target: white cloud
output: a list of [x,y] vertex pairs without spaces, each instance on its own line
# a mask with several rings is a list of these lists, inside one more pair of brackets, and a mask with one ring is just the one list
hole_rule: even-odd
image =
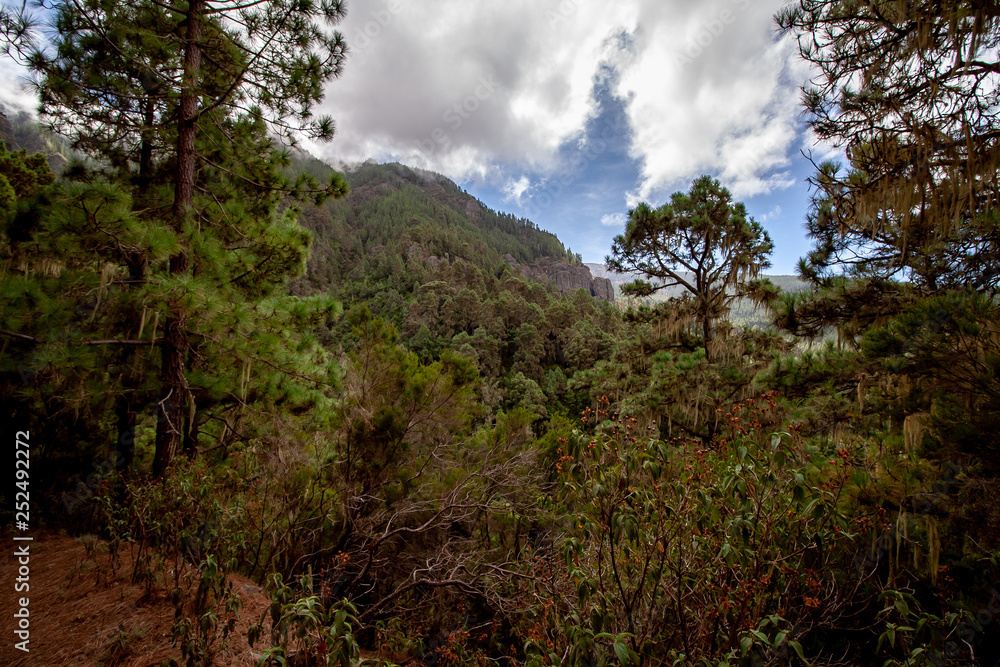
[[766,213],[757,217],[757,222],[763,223],[780,217],[782,210],[781,205],[776,205],[770,210]]
[[27,81],[25,71],[8,59],[0,57],[0,104],[7,107],[10,112],[27,111],[33,115],[38,104],[37,97],[26,85]]
[[772,16],[784,1],[716,0],[622,0],[613,4],[579,0],[437,0],[355,0],[343,29],[356,52],[349,57],[344,77],[331,85],[326,109],[338,120],[339,137],[323,150],[342,159],[389,158],[444,172],[456,179],[485,178],[501,188],[515,175],[531,169],[543,174],[559,171],[558,147],[581,137],[585,124],[596,112],[592,86],[602,64],[611,64],[619,74],[614,92],[624,100],[634,134],[630,154],[641,164],[641,179],[629,200],[661,198],[706,172],[717,176],[740,198],[791,186],[789,158],[801,144],[797,86],[807,78],[791,40],[776,37]]
[[[334,116],[338,130],[334,142],[314,148],[334,160],[394,159],[447,174],[457,180],[487,180],[516,200],[531,191],[519,176],[528,172],[538,184],[567,170],[560,162],[560,147],[583,140],[585,125],[598,111],[593,94],[595,81],[609,64],[614,70],[613,91],[623,100],[632,129],[630,155],[640,165],[640,180],[626,198],[630,205],[641,199],[661,199],[705,172],[717,176],[740,198],[790,186],[789,160],[803,145],[797,88],[808,76],[791,40],[777,37],[771,16],[786,0],[619,0],[613,3],[579,0],[353,0],[342,28],[351,49],[342,78],[331,83],[321,110]],[[10,89],[11,66],[0,67],[0,94],[23,101],[24,96]]]
[[511,180],[503,187],[504,197],[505,201],[513,201],[519,204],[521,203],[521,199],[530,186],[530,180],[523,175],[516,180]]
[[603,226],[612,227],[622,227],[628,222],[628,216],[623,213],[615,213],[611,214],[607,214],[602,217],[600,221]]
[[556,169],[558,147],[577,136],[594,111],[591,88],[609,34],[635,24],[634,2],[612,7],[568,0],[494,0],[472,3],[462,0],[356,0],[342,28],[349,44],[356,44],[341,79],[331,84],[324,110],[338,121],[338,137],[323,150],[329,155],[355,161],[369,156],[395,158],[461,179],[486,174],[505,180],[497,165],[545,171]]
[[678,11],[673,3],[649,5],[636,38],[635,56],[622,67],[617,93],[628,100],[627,110],[635,133],[631,154],[642,163],[641,181],[631,200],[662,198],[672,190],[685,189],[690,181],[704,172],[717,176],[740,198],[791,186],[795,182],[785,172],[799,136],[798,86],[806,79],[807,70],[799,61],[793,41],[775,36],[771,17],[781,3],[714,0],[693,5],[683,20],[670,20]]

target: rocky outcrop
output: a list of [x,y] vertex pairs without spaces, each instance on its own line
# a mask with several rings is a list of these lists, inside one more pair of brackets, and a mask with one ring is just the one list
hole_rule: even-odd
[[562,293],[571,292],[581,289],[592,293],[592,286],[593,280],[589,270],[584,267],[557,263],[544,267],[540,267],[545,276],[549,278]]
[[7,150],[13,152],[19,150],[20,148],[15,138],[13,127],[6,114],[0,111],[0,141],[3,141]]
[[587,266],[549,260],[542,260],[531,266],[519,264],[513,256],[506,254],[503,259],[515,270],[519,269],[526,278],[540,282],[551,282],[561,293],[572,292],[582,288],[592,296],[603,300],[614,301],[614,287],[608,278],[594,278]]
[[[65,167],[68,161],[55,145],[39,131],[27,132],[23,131],[18,134],[13,125],[4,107],[0,104],[0,140],[5,144],[7,151],[14,152],[20,150],[26,150],[28,154],[43,153],[46,157],[50,167],[54,173],[59,174]],[[21,123],[26,116],[22,111],[19,116],[15,117],[15,122]],[[18,136],[22,137],[19,141]]]
[[614,285],[608,278],[600,277],[593,278],[591,291],[592,295],[597,298],[612,302],[614,301]]
[[473,220],[477,220],[482,210],[483,206],[478,200],[470,199],[465,206],[465,212],[466,216]]
[[435,255],[429,255],[425,249],[418,243],[412,243],[407,252],[407,260],[412,261],[415,257],[419,261],[429,263],[433,268],[437,269],[442,261],[446,260],[452,264],[467,264],[466,260],[457,256],[453,256],[449,253],[444,253],[443,258]]

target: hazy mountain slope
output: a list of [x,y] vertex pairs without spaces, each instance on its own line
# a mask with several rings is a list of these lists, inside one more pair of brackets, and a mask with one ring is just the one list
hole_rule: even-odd
[[[728,318],[733,323],[750,327],[767,328],[771,326],[771,318],[766,309],[746,299],[738,299],[732,305]],[[621,286],[643,276],[639,274],[628,274],[611,271],[604,264],[589,263],[585,265],[595,277],[603,278],[609,280],[613,286],[616,297],[621,295]],[[786,275],[764,275],[783,291],[791,292],[808,289],[809,285],[796,276]],[[652,296],[652,300],[658,302],[682,295],[687,291],[679,285],[664,289]]]
[[[616,288],[616,294],[620,291],[620,286],[643,276],[636,274],[628,274],[611,271],[604,264],[590,263],[585,264],[595,277],[601,277],[609,279]],[[808,284],[796,276],[790,275],[763,275],[783,291],[796,291],[808,288]],[[680,295],[684,290],[680,286],[667,289],[660,293],[662,298]]]
[[14,113],[7,109],[4,105],[0,103],[0,139],[9,151],[27,150],[28,154],[44,153],[50,166],[55,173],[60,173],[73,155],[73,151],[64,138],[45,131],[37,125],[33,119],[25,112]]

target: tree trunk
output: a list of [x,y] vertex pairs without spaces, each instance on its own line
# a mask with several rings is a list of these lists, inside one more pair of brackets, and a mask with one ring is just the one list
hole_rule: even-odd
[[[195,146],[195,135],[198,117],[198,96],[197,92],[201,55],[201,28],[200,13],[204,7],[204,0],[191,0],[188,11],[177,141],[177,164],[174,199],[172,210],[176,233],[183,235],[190,217],[194,192],[196,159]],[[158,477],[163,475],[180,449],[183,436],[184,410],[188,404],[189,394],[185,376],[186,359],[188,351],[187,314],[182,307],[174,306],[174,312],[167,318],[165,337],[162,347],[161,378],[165,393],[159,404],[153,474]],[[190,262],[187,248],[183,249],[170,259],[170,274],[179,275],[189,272]]]
[[[140,390],[133,367],[137,351],[131,347],[124,347],[118,354],[118,360],[122,385],[115,403],[116,428],[115,461],[115,469],[123,477],[129,476],[134,459],[135,437],[137,414],[145,403],[145,393]],[[128,290],[134,290],[145,283],[148,266],[148,258],[143,252],[135,252],[128,255],[127,264],[129,271]],[[134,314],[126,320],[126,326],[137,326]]]
[[143,119],[144,125],[141,135],[139,162],[139,172],[137,180],[138,198],[142,206],[146,206],[149,189],[152,180],[153,160],[153,132],[152,128],[155,121],[155,106],[153,98],[147,98],[143,104]]
[[177,169],[173,207],[173,214],[177,224],[182,224],[189,214],[193,201],[196,159],[195,148],[195,133],[198,117],[198,98],[197,89],[201,55],[200,41],[202,29],[199,15],[205,3],[201,0],[191,0],[187,18],[187,30],[184,59],[181,98],[178,123],[177,152]]
[[184,373],[187,348],[186,316],[181,312],[167,320],[164,341],[161,348],[161,378],[167,394],[159,401],[153,473],[156,478],[164,474],[179,450],[183,436],[184,410],[187,403],[188,390]]
[[710,363],[712,362],[712,355],[710,349],[710,345],[713,335],[711,317],[707,309],[704,310],[706,311],[702,313],[702,323],[706,361]]
[[185,426],[183,438],[183,449],[184,453],[188,459],[194,459],[197,455],[199,448],[199,430],[197,418],[197,412],[192,408],[191,412],[185,420]]

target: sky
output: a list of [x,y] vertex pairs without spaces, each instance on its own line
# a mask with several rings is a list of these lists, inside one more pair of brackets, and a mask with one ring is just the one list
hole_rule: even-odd
[[810,140],[798,93],[810,74],[791,37],[779,35],[772,17],[785,0],[477,0],[351,0],[342,28],[351,50],[343,76],[330,85],[324,109],[337,120],[338,137],[318,150],[331,159],[395,161],[444,173],[493,208],[528,217],[591,262],[602,262],[616,234],[622,233],[629,208],[644,200],[658,206],[704,173],[719,179],[770,232],[776,247],[769,273],[794,273],[796,261],[810,249],[804,226],[809,194],[806,179],[814,169],[802,152],[826,157],[829,151]]
[[[785,0],[406,0],[349,0],[347,17],[340,25],[350,49],[343,76],[329,84],[321,110],[336,119],[337,133],[333,141],[308,148],[334,164],[392,160],[443,173],[492,208],[528,218],[553,233],[588,262],[603,262],[615,235],[623,231],[629,208],[643,201],[658,206],[704,173],[719,179],[768,231],[776,245],[769,274],[793,273],[796,262],[810,247],[803,228],[809,193],[806,179],[814,170],[802,152],[824,157],[831,153],[811,140],[799,103],[799,90],[810,74],[791,37],[778,34],[772,18]],[[0,92],[11,107],[31,99],[14,86],[17,70],[8,61],[0,65]]]

